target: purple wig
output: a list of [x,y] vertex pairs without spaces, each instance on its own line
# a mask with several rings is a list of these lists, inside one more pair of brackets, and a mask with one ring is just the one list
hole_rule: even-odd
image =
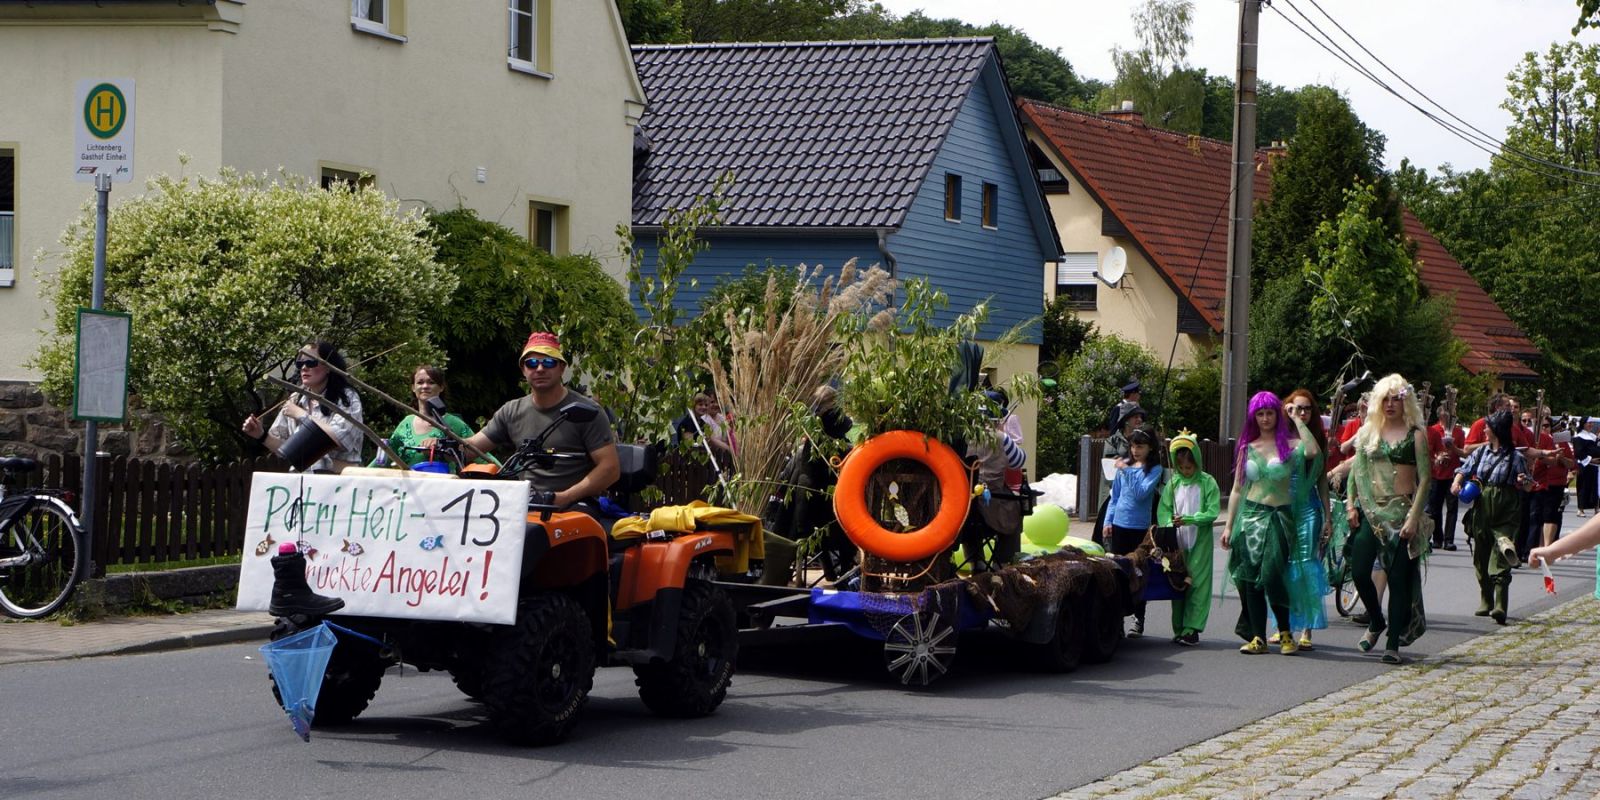
[[1253,395],[1248,405],[1248,411],[1238,441],[1236,455],[1236,463],[1243,464],[1248,446],[1262,435],[1255,418],[1256,413],[1263,409],[1272,409],[1278,414],[1278,422],[1275,428],[1276,442],[1281,461],[1287,462],[1291,454],[1288,432],[1282,409],[1283,403],[1273,392],[1263,391]]

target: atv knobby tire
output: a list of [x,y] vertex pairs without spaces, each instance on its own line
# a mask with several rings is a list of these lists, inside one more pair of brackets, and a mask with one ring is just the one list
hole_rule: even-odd
[[483,670],[482,696],[493,728],[514,743],[532,745],[552,744],[565,738],[575,724],[593,686],[596,659],[590,624],[582,607],[567,595],[551,593],[532,596],[520,602],[516,624],[501,633]]
[[684,588],[672,659],[634,667],[640,698],[653,713],[669,717],[700,717],[712,713],[725,699],[735,668],[738,649],[735,609],[731,600],[723,590],[704,580],[689,580]]
[[[379,655],[376,649],[364,642],[351,642],[339,641],[331,654],[318,695],[312,722],[313,727],[327,727],[349,724],[364,711],[376,694],[388,664]],[[275,624],[269,639],[275,641],[300,631],[299,627],[281,617]],[[275,680],[269,675],[273,696],[282,706],[282,699]]]

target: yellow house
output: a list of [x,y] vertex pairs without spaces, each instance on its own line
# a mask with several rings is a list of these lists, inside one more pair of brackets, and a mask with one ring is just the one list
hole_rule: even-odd
[[136,89],[134,182],[114,186],[111,202],[141,191],[146,178],[162,173],[208,176],[225,166],[255,172],[284,170],[324,181],[370,181],[394,198],[437,208],[467,207],[526,234],[533,243],[555,253],[587,252],[601,258],[620,281],[626,266],[617,254],[615,227],[630,220],[633,135],[645,103],[616,6],[608,0],[505,0],[470,2],[426,0],[151,0],[147,2],[76,3],[0,1],[0,136],[0,380],[36,379],[24,366],[46,321],[39,282],[57,267],[50,253],[64,227],[94,195],[92,184],[74,181],[75,88],[81,79],[133,79]]
[[[1228,217],[1232,159],[1229,143],[1150,127],[1132,110],[1093,115],[1026,99],[1018,105],[1034,159],[1067,255],[1046,280],[1056,296],[1070,296],[1079,314],[1100,328],[1146,346],[1164,359],[1171,352],[1175,366],[1191,362],[1194,355],[1220,344],[1226,290]],[[1502,381],[1535,379],[1528,362],[1540,357],[1538,349],[1409,210],[1404,215],[1405,234],[1417,247],[1419,279],[1430,293],[1455,297],[1454,333],[1469,347],[1461,365],[1472,374],[1490,373]],[[1257,151],[1254,190],[1258,200],[1270,197],[1271,151]],[[1104,279],[1117,261],[1126,264],[1118,281]]]

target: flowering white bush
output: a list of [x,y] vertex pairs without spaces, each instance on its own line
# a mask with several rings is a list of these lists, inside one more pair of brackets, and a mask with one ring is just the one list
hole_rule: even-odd
[[[424,219],[372,188],[322,189],[303,177],[242,174],[224,169],[216,179],[161,176],[148,181],[146,194],[118,202],[112,209],[108,223],[105,308],[132,313],[130,389],[146,407],[161,414],[183,442],[200,455],[215,458],[235,455],[245,442],[237,433],[240,420],[280,394],[266,386],[264,376],[283,373],[288,359],[309,339],[324,339],[339,345],[351,363],[403,344],[364,371],[390,385],[416,363],[439,358],[423,324],[425,307],[453,293],[457,280],[436,262]],[[95,212],[91,204],[62,234],[61,271],[46,282],[44,294],[54,310],[53,325],[32,364],[45,374],[44,389],[57,404],[72,396],[75,309],[90,306]]]

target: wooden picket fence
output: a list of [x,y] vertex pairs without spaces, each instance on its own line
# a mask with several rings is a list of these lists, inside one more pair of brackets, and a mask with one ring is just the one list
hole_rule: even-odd
[[[119,457],[101,459],[97,484],[99,488],[89,551],[95,577],[103,576],[107,566],[165,564],[241,554],[245,544],[245,525],[252,474],[257,471],[285,471],[285,463],[271,456],[221,466],[148,461]],[[705,486],[713,479],[710,467],[675,455],[663,459],[657,486],[663,490],[666,503],[679,504],[704,495]],[[42,459],[43,473],[23,477],[24,483],[71,491],[82,501],[82,459],[77,453],[65,456],[51,455]]]
[[[282,471],[285,464],[276,458],[261,458],[220,466],[149,461],[118,456],[100,460],[97,484],[99,488],[92,529],[95,533],[89,549],[95,575],[103,575],[107,566],[167,563],[240,554],[243,546],[248,491],[254,471]],[[77,454],[45,457],[40,485],[82,493],[82,459]]]

